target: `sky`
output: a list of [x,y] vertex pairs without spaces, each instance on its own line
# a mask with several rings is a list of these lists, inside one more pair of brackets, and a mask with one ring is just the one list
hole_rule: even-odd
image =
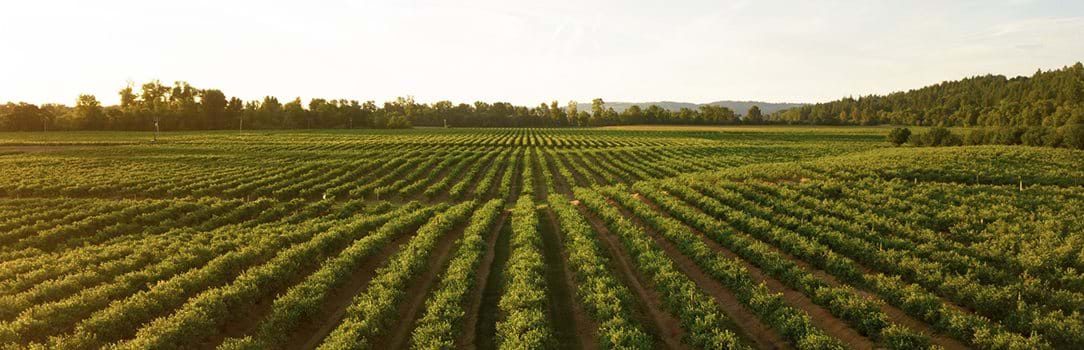
[[118,103],[117,91],[130,82],[138,85],[156,78],[168,84],[181,79],[198,88],[215,88],[248,101],[272,94],[281,100],[312,97],[383,101],[410,95],[420,102],[503,101],[532,106],[547,101],[656,101],[709,102],[719,100],[752,100],[774,102],[822,102],[849,96],[888,93],[981,74],[1027,75],[1084,61],[1084,0],[879,1],[735,1],[719,0],[695,1],[548,1],[477,0],[461,1],[196,1],[37,0],[2,2],[0,12],[0,101],[73,104],[80,93],[95,94],[105,105]]

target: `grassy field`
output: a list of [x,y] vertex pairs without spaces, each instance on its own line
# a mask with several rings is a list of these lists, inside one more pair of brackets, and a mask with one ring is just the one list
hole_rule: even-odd
[[373,348],[601,348],[926,349],[1068,349],[1084,347],[1084,154],[1064,149],[998,146],[922,148],[888,146],[885,127],[647,127],[590,129],[460,129],[166,132],[153,144],[150,132],[0,133],[0,311],[0,342],[7,348],[221,348],[226,349]]

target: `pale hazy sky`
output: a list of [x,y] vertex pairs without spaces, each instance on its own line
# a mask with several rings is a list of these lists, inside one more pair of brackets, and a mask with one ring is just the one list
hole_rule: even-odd
[[423,103],[446,99],[456,102],[503,101],[529,105],[552,100],[658,101],[708,102],[723,99],[816,102],[852,95],[890,92],[978,74],[1030,75],[1037,69],[1053,69],[1084,60],[1084,1],[998,0],[948,1],[508,1],[162,1],[11,0],[0,5],[0,101],[57,102],[72,104],[79,93],[93,93],[106,104],[117,103],[116,91],[130,80],[139,84],[155,77],[167,83],[183,79],[200,88],[217,88],[246,100],[272,94],[283,99],[320,97],[383,101],[410,94]]

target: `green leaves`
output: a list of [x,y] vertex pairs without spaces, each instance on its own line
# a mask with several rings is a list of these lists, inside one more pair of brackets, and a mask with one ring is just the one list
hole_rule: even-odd
[[541,252],[541,237],[538,231],[538,216],[533,202],[529,196],[524,195],[518,199],[512,211],[512,220],[511,252],[505,272],[505,284],[503,293],[498,304],[502,317],[496,326],[498,347],[512,349],[535,349],[552,347],[555,343],[546,313],[548,297],[544,276],[544,262]]
[[431,253],[439,238],[465,219],[476,204],[473,200],[451,207],[445,212],[434,217],[422,227],[408,243],[391,257],[387,264],[378,269],[375,276],[364,293],[357,295],[347,310],[342,322],[328,336],[318,348],[322,349],[364,349],[369,347],[374,337],[382,333],[387,325],[395,315],[396,307],[403,296],[406,283],[424,269]]
[[607,225],[611,231],[619,237],[637,263],[638,270],[651,281],[654,288],[661,294],[665,307],[681,321],[682,327],[688,332],[686,341],[693,346],[703,348],[746,348],[734,333],[723,324],[729,319],[722,312],[711,297],[699,290],[695,283],[677,269],[674,264],[666,255],[650,238],[617,210],[609,205],[604,197],[593,191],[581,188],[575,191],[576,198],[598,215]]
[[463,302],[474,285],[475,273],[486,248],[485,238],[493,234],[490,230],[500,213],[503,203],[500,199],[494,199],[487,203],[473,214],[461,240],[456,254],[441,278],[440,284],[426,302],[425,313],[418,321],[411,337],[411,347],[415,349],[451,349],[455,347],[465,313]]
[[566,237],[564,243],[569,255],[569,264],[575,274],[579,286],[577,296],[599,326],[599,345],[604,348],[639,349],[648,349],[654,346],[651,339],[630,315],[633,301],[629,291],[621,282],[617,280],[609,269],[607,260],[602,254],[597,235],[583,217],[564,197],[556,194],[549,194],[548,199],[549,208],[554,211],[560,222],[562,231]]

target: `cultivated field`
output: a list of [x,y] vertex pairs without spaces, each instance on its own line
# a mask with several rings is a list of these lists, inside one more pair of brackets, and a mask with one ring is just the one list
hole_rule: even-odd
[[882,128],[768,128],[606,129],[421,129],[397,131],[234,132],[168,133],[151,145],[147,133],[2,133],[0,142],[0,342],[5,348],[132,349],[561,348],[746,348],[779,349],[883,348],[1084,349],[1084,152],[1062,149],[1000,146],[889,148]]

